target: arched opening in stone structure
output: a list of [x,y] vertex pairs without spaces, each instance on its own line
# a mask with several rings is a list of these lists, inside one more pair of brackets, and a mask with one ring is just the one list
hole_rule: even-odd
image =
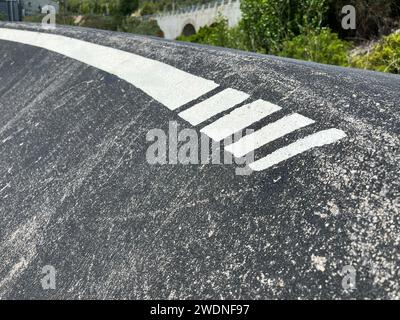
[[190,36],[196,33],[195,27],[192,24],[188,23],[190,24],[186,24],[183,29],[182,34],[184,36]]

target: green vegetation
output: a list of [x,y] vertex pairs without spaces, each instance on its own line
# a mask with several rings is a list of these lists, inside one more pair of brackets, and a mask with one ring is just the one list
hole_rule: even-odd
[[123,16],[127,16],[131,14],[136,10],[138,9],[139,5],[139,0],[119,0],[118,2],[117,13]]
[[154,36],[163,37],[163,34],[156,21],[154,20],[141,20],[135,17],[129,17],[125,19],[124,19],[120,28],[121,31],[128,32],[136,34],[145,35],[149,35]]
[[79,24],[80,26],[99,29],[116,31],[119,29],[120,21],[119,19],[113,16],[105,16],[92,14],[88,14],[84,16]]
[[[389,34],[400,27],[400,0],[241,0],[242,21],[235,28],[229,28],[226,18],[219,16],[212,25],[203,27],[196,34],[189,36],[179,36],[178,40],[238,49],[336,65],[354,67],[396,73],[400,73],[400,34]],[[198,4],[208,3],[213,0],[148,0],[144,1],[134,0],[70,0],[60,2],[61,13],[57,17],[57,23],[76,25],[95,28],[128,32],[138,34],[163,37],[162,32],[154,19],[150,16],[163,10],[171,10]],[[345,30],[341,27],[342,7],[349,4],[357,8],[357,30]],[[350,50],[371,40],[377,42],[369,52],[353,54],[361,50]],[[43,15],[31,17],[25,17],[25,21],[40,22]]]
[[242,0],[241,4],[242,16],[241,26],[247,37],[247,47],[253,51],[259,51],[263,52],[278,51],[282,48],[283,41],[291,38],[301,33],[306,34],[318,29],[322,26],[323,18],[327,10],[327,5],[325,0],[304,0],[300,1],[294,0]]
[[115,16],[120,10],[121,12],[120,6],[120,2],[117,0],[67,0],[66,4],[66,8],[62,11],[74,14],[105,14],[109,13]]
[[131,14],[136,11],[139,7],[139,0],[68,0],[67,3],[66,11],[70,13],[87,15],[85,14],[104,15],[123,16],[127,16]]
[[[395,34],[385,37],[367,54],[350,57],[350,49],[366,40],[389,32],[400,19],[400,5],[394,0],[321,0],[241,0],[242,19],[238,27],[229,29],[225,20],[221,17],[211,26],[201,28],[198,33],[189,37],[179,36],[178,40],[214,45],[271,54],[286,57],[342,66],[350,66],[387,72],[399,73],[400,57],[400,34]],[[340,13],[343,5],[351,4],[358,8],[357,15],[357,30],[344,31],[341,27],[341,17]]]
[[388,36],[384,37],[373,47],[371,51],[363,55],[356,56],[351,59],[351,65],[355,67],[360,68],[393,73],[400,74],[400,33],[396,33]]
[[150,15],[157,13],[160,9],[160,7],[158,4],[151,2],[145,2],[142,6],[140,10],[140,14],[143,16]]
[[200,28],[198,33],[187,37],[183,36],[178,37],[177,40],[184,41],[206,44],[210,45],[226,47],[240,49],[245,50],[246,48],[244,45],[244,34],[241,28],[237,27],[228,29],[228,24],[226,18],[220,16],[211,26],[207,26]]
[[276,54],[281,56],[304,60],[328,64],[344,66],[348,66],[348,52],[350,47],[349,43],[338,38],[338,35],[329,29],[324,28],[315,32],[311,32],[307,34],[301,34],[290,40],[287,40],[283,42],[282,50],[277,52]]

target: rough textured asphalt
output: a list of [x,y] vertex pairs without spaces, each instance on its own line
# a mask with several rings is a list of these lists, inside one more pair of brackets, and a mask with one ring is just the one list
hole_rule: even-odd
[[[260,299],[385,298],[400,299],[400,185],[399,180],[400,76],[329,66],[110,32],[58,26],[56,33],[120,49],[164,62],[180,69],[280,105],[284,108],[275,118],[294,111],[313,119],[319,129],[336,128],[345,131],[348,137],[334,144],[311,150],[267,170],[246,176],[236,176],[234,165],[150,165],[146,160],[146,133],[153,128],[168,129],[168,122],[175,119],[183,129],[191,126],[165,107],[125,81],[77,61],[43,49],[7,41],[0,42],[0,299],[53,299],[98,298],[151,299]],[[256,151],[257,158],[284,144],[307,134],[311,129],[305,128]],[[43,290],[41,268],[51,264],[57,271],[56,290]],[[356,271],[356,289],[348,292],[342,288],[342,267],[352,265]],[[0,23],[0,27],[39,30],[35,25]]]

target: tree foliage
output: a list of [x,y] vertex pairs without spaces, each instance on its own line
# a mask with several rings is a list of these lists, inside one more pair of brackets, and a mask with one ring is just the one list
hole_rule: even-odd
[[317,31],[309,32],[306,34],[301,34],[293,38],[294,39],[284,41],[282,50],[275,53],[281,56],[304,60],[328,64],[344,66],[348,66],[348,52],[350,47],[349,43],[340,39],[337,34],[326,28]]
[[212,25],[203,27],[199,29],[198,33],[187,37],[183,36],[178,37],[177,40],[212,45],[216,46],[233,48],[245,50],[246,48],[244,41],[244,33],[240,27],[230,28],[228,27],[228,23],[226,18],[219,16],[216,20]]
[[[367,53],[350,56],[349,51],[350,47],[366,39],[371,39],[388,34],[395,28],[400,28],[400,0],[241,0],[242,19],[237,27],[229,28],[227,19],[220,15],[211,26],[203,26],[196,34],[186,37],[181,35],[178,40],[273,54],[281,56],[344,66],[348,65],[380,71],[399,73],[400,35],[394,34],[383,38]],[[132,13],[139,10],[142,16],[151,15],[163,10],[169,10],[207,3],[211,0],[145,0],[139,4],[138,0],[61,0],[62,17],[57,16],[57,23],[70,24],[78,23],[82,26],[113,30],[119,30],[143,35],[162,36],[162,32],[154,19],[130,17]],[[352,5],[357,9],[357,30],[344,30],[341,25],[342,9],[344,5]],[[41,14],[36,17],[25,17],[26,20],[41,22]],[[76,19],[76,14],[83,15],[82,19]]]
[[121,31],[137,34],[144,35],[148,35],[161,37],[164,35],[163,34],[156,21],[156,20],[151,19],[147,20],[142,20],[138,18],[134,17],[126,17],[128,18],[124,19],[120,28]]
[[397,32],[385,37],[376,44],[371,51],[363,55],[353,57],[351,60],[351,65],[355,67],[385,72],[389,72],[393,73],[400,74],[400,32]]
[[264,51],[268,52],[272,50],[276,51],[281,49],[283,41],[299,34],[315,30],[321,27],[328,7],[327,6],[326,0],[304,0],[300,1],[294,0],[242,0],[241,4],[242,18],[241,25],[247,37],[247,46],[254,51]]
[[159,11],[159,7],[156,3],[150,2],[145,2],[142,6],[141,10],[140,8],[140,13],[142,16],[155,14],[155,13]]
[[133,12],[137,10],[139,5],[139,1],[137,0],[119,0],[118,11],[119,14],[123,16],[127,16],[132,14]]

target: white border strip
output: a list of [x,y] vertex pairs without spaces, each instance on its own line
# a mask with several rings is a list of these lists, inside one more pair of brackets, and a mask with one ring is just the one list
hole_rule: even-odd
[[282,110],[279,106],[260,99],[238,108],[234,110],[229,114],[219,119],[200,130],[202,132],[214,140],[218,142],[235,133],[268,116],[277,111]]
[[247,99],[249,96],[249,94],[231,88],[227,88],[211,97],[185,110],[178,114],[182,118],[190,123],[190,124],[195,126],[216,115],[222,112],[231,108]]
[[313,124],[315,121],[296,113],[287,116],[282,118],[270,124],[265,126],[259,130],[255,132],[245,136],[236,142],[229,145],[225,147],[225,150],[231,153],[236,157],[241,157],[252,151],[257,149],[271,142],[288,134],[306,126]]
[[279,163],[311,149],[316,147],[320,147],[324,145],[333,143],[347,136],[343,131],[336,129],[328,129],[308,136],[289,145],[279,149],[263,158],[260,159],[248,165],[253,171],[261,171],[269,168]]
[[172,111],[218,87],[219,85],[212,81],[195,76],[166,64],[134,54],[120,50],[64,36],[52,34],[29,31],[0,28],[0,40],[4,40],[21,43],[49,50],[79,61],[114,75],[130,83],[164,105]]

